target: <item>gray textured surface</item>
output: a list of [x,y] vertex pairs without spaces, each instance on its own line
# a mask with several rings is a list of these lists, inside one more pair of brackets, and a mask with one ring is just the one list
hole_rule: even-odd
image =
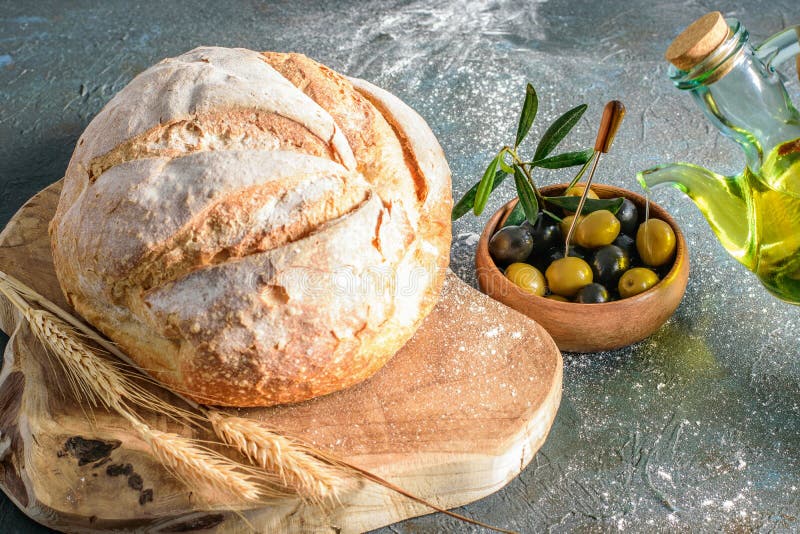
[[[62,175],[76,139],[93,115],[131,78],[156,60],[205,44],[303,52],[340,71],[371,80],[400,96],[425,117],[441,141],[453,171],[455,196],[459,196],[474,182],[495,149],[512,138],[525,81],[531,80],[541,93],[540,118],[549,119],[583,101],[591,106],[572,139],[574,147],[590,144],[604,102],[615,97],[625,102],[629,113],[612,154],[604,159],[597,180],[635,189],[634,171],[662,162],[685,159],[725,173],[738,172],[744,161],[736,148],[710,128],[687,96],[670,87],[661,55],[678,29],[713,7],[741,19],[757,40],[799,20],[795,0],[655,2],[645,0],[579,1],[575,0],[470,2],[212,2],[178,6],[170,2],[128,2],[120,0],[93,6],[87,2],[0,2],[0,224],[4,223],[27,198]],[[523,531],[616,530],[649,531],[720,530],[797,531],[800,522],[800,310],[772,299],[753,276],[727,256],[692,203],[674,191],[659,190],[655,198],[680,222],[690,245],[692,267],[687,295],[673,318],[652,338],[621,351],[581,356],[565,355],[564,399],[549,440],[528,468],[504,490],[458,511],[494,524]],[[454,224],[453,269],[474,285],[473,255],[478,231],[491,212],[513,195],[510,183],[478,219],[468,216]],[[472,531],[438,514],[397,524],[384,532]],[[4,532],[42,532],[3,497],[0,501],[0,529]],[[542,178],[543,184],[563,181],[566,177],[555,172]]]

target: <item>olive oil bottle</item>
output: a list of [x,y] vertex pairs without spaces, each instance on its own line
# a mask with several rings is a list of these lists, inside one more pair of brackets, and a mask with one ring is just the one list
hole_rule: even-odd
[[800,115],[790,99],[776,66],[800,53],[798,27],[784,30],[757,46],[750,44],[748,31],[735,19],[726,19],[717,11],[697,20],[676,38],[667,50],[666,57],[671,62],[670,77],[677,88],[688,91],[713,125],[723,134],[738,143],[745,155],[746,167],[740,175],[725,177],[693,164],[683,163],[659,166],[639,173],[638,178],[645,190],[663,184],[672,185],[685,193],[696,203],[721,243],[730,254],[754,273],[772,294],[788,302],[800,305]]
[[731,177],[720,176],[700,167],[688,164],[677,164],[658,167],[639,173],[639,180],[645,189],[664,184],[673,185],[688,195],[703,213],[720,242],[733,257],[756,274],[764,286],[775,296],[791,303],[800,303],[800,139],[779,145],[767,157],[758,174],[746,168],[742,174]]
[[752,194],[750,225],[751,242],[748,250],[752,255],[748,260],[756,274],[768,290],[781,299],[800,303],[800,139],[778,146],[767,156],[759,176],[745,170],[745,176]]

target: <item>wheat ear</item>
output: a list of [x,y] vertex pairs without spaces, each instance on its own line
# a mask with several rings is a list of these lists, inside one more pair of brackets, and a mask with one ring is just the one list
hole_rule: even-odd
[[[76,336],[73,327],[129,364],[131,360],[115,346],[100,336],[77,319],[16,279],[0,271],[0,292],[26,316],[37,339],[58,357],[70,376],[75,367],[77,388],[115,410],[127,419],[165,467],[186,484],[200,484],[212,487],[227,494],[263,502],[264,495],[283,496],[279,489],[257,485],[246,467],[180,436],[156,431],[142,422],[129,410],[120,396],[110,395],[103,392],[125,392],[126,377],[117,377],[118,369],[108,361],[100,358]],[[338,497],[349,482],[329,480],[339,470],[338,476],[344,473],[370,481],[453,518],[499,532],[509,533],[513,532],[488,525],[437,506],[364,469],[329,455],[299,441],[287,438],[253,421],[228,415],[184,399],[204,414],[220,439],[241,452],[264,470],[277,471],[283,482],[299,492],[306,488],[305,498],[312,501]],[[97,391],[99,381],[86,380],[87,376],[109,377],[105,389]],[[25,299],[29,299],[48,310],[33,310]],[[64,353],[72,355],[64,359]]]
[[227,443],[239,450],[255,463],[266,469],[277,471],[284,484],[298,489],[301,495],[318,496],[315,500],[336,499],[352,487],[356,479],[367,480],[434,510],[464,522],[506,534],[514,534],[514,531],[501,529],[447,510],[415,495],[371,472],[316,449],[300,440],[289,438],[265,427],[262,423],[209,410],[206,414],[214,427],[215,433]]
[[73,337],[68,326],[48,312],[35,309],[27,314],[32,331],[39,341],[62,363],[84,397],[115,411],[129,422],[137,433],[150,447],[156,458],[172,473],[189,487],[200,490],[210,487],[231,497],[253,502],[261,501],[269,491],[255,483],[251,474],[244,473],[248,468],[210,450],[203,448],[187,438],[153,429],[141,421],[126,404],[126,397],[130,392],[130,382],[124,379],[113,365],[94,354],[90,348]]
[[256,465],[277,474],[285,486],[295,489],[300,496],[313,502],[338,501],[345,492],[353,487],[354,479],[348,471],[322,460],[313,454],[311,450],[298,442],[266,427],[260,423],[249,419],[227,415],[210,409],[206,414],[215,432],[224,442],[240,451]]
[[113,364],[96,356],[86,345],[76,340],[66,325],[47,312],[30,309],[25,314],[32,332],[50,354],[54,355],[66,372],[75,392],[80,394],[95,406],[101,405],[109,409],[123,409],[124,399],[126,395],[126,384]]
[[172,473],[190,488],[201,490],[209,487],[221,492],[227,496],[252,502],[261,502],[265,498],[277,496],[277,492],[255,482],[252,470],[179,435],[163,432],[153,429],[141,421],[125,402],[131,393],[130,382],[122,377],[113,365],[94,354],[89,347],[76,339],[68,326],[48,312],[40,310],[31,310],[27,315],[32,332],[43,345],[59,359],[84,397],[115,411],[129,422],[137,433],[150,447],[156,458]]
[[115,365],[100,357],[76,336],[71,327],[49,312],[32,308],[18,295],[1,286],[0,290],[25,316],[35,337],[62,366],[76,394],[88,400],[95,406],[101,405],[116,412],[130,422],[137,434],[149,445],[157,459],[181,481],[196,489],[210,487],[231,497],[254,502],[263,502],[265,498],[287,495],[273,488],[255,480],[267,480],[261,472],[233,461],[184,437],[152,429],[140,420],[126,403],[127,399],[138,397],[142,392],[123,376]]
[[158,431],[135,419],[129,419],[130,423],[143,440],[147,442],[157,459],[175,476],[189,487],[198,488],[213,488],[227,496],[252,502],[261,502],[266,497],[278,497],[287,495],[269,489],[255,481],[252,476],[243,474],[241,466],[222,455],[199,445],[177,434]]
[[80,393],[91,402],[94,407],[100,404],[109,409],[130,412],[128,403],[167,415],[179,422],[199,426],[202,417],[177,407],[161,399],[129,378],[128,371],[118,364],[100,356],[96,350],[85,343],[73,328],[49,312],[36,309],[29,309],[23,312],[34,334],[51,354],[55,354],[58,361],[65,370],[75,393]]

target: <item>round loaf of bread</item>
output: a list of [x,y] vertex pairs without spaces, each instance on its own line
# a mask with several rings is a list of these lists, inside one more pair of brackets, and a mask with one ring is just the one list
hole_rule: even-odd
[[58,208],[50,228],[55,269],[65,296],[77,312],[125,350],[138,365],[172,389],[208,405],[261,406],[301,401],[348,387],[374,374],[413,334],[438,299],[449,259],[451,194],[450,175],[441,147],[423,119],[396,97],[364,81],[347,78],[301,55],[206,47],[161,62],[141,73],[106,105],[81,135],[67,170]]

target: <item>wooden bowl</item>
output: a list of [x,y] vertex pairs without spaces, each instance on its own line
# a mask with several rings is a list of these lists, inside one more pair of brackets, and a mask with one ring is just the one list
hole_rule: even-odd
[[[676,236],[677,248],[672,268],[657,285],[639,295],[606,303],[592,304],[565,303],[526,293],[507,279],[491,258],[488,248],[489,239],[507,218],[516,203],[516,199],[502,207],[488,222],[479,241],[476,256],[476,267],[480,289],[486,294],[535,320],[547,330],[561,350],[572,352],[593,352],[620,348],[642,340],[657,330],[675,311],[685,291],[688,281],[689,261],[685,239],[677,224],[663,208],[650,201],[650,216],[664,220],[671,226]],[[600,198],[626,197],[637,206],[641,222],[644,216],[646,198],[627,190],[607,185],[595,184],[591,186]],[[567,183],[541,188],[542,195],[553,196],[563,193]]]

